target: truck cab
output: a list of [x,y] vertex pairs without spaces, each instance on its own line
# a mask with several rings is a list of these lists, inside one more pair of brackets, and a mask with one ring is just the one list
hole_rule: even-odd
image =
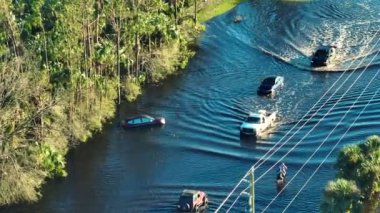
[[312,67],[319,67],[328,66],[333,57],[335,56],[336,48],[335,46],[321,46],[323,47],[319,47],[313,55],[312,57],[311,64]]
[[208,201],[206,193],[202,191],[185,189],[182,193],[179,199],[177,209],[181,212],[199,212],[205,210],[207,207]]
[[271,113],[264,110],[259,110],[259,112],[257,113],[250,113],[243,123],[241,124],[240,129],[240,134],[243,135],[248,135],[257,137],[258,136],[262,135],[263,132],[273,125],[276,119],[276,112],[271,112]]

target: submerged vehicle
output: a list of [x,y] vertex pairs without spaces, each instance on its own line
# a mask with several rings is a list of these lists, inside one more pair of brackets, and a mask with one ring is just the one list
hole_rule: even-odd
[[250,113],[249,115],[241,125],[240,128],[240,133],[242,136],[245,135],[258,137],[262,135],[262,133],[270,127],[273,126],[276,120],[277,114],[276,112],[268,112],[265,110],[259,110],[258,113]]
[[336,49],[336,47],[334,46],[323,46],[319,48],[318,48],[316,52],[313,55],[311,61],[311,66],[314,67],[318,67],[327,66],[330,62],[331,58],[334,56]]
[[207,208],[208,203],[208,199],[206,193],[202,191],[185,189],[180,196],[177,208],[179,211],[192,212],[198,212],[202,211]]
[[239,23],[244,20],[244,17],[240,15],[238,15],[234,17],[234,23]]
[[278,89],[282,88],[284,85],[284,78],[281,76],[272,76],[264,79],[261,83],[261,84],[257,90],[257,93],[260,95],[274,95]]
[[161,126],[165,124],[166,123],[165,118],[161,117],[155,117],[155,118],[148,115],[139,115],[137,116],[125,119],[126,120],[122,121],[122,126],[125,128],[130,129],[128,128],[144,127]]

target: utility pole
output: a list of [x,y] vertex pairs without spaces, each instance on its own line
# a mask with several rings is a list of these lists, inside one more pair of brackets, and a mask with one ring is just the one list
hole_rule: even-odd
[[254,213],[255,211],[255,200],[254,183],[254,166],[251,170],[250,177],[250,181],[249,179],[250,184],[249,201],[250,210],[249,211],[250,213]]

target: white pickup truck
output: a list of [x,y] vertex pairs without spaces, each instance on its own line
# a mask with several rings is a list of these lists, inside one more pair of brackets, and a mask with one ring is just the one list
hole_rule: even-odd
[[249,115],[241,125],[240,128],[240,134],[243,135],[248,135],[255,136],[257,137],[262,135],[262,133],[270,127],[273,126],[276,120],[277,113],[275,112],[268,112],[265,110],[259,110],[258,113],[250,113]]

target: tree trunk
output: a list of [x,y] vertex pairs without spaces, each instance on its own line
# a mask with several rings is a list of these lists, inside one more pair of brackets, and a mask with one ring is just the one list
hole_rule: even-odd
[[197,23],[197,0],[194,0],[194,23]]
[[135,76],[138,77],[139,73],[139,57],[140,45],[138,33],[136,33],[135,38]]
[[6,14],[8,29],[10,30],[10,34],[9,32],[11,38],[13,49],[13,51],[16,57],[18,57],[17,46],[16,36],[15,29],[13,29],[13,23],[12,19],[9,14],[11,14],[10,10],[8,5],[4,5],[4,14]]
[[367,192],[365,198],[366,196],[366,198],[363,203],[364,209],[363,207],[363,212],[366,213],[374,213],[376,209],[376,205],[378,201],[379,197],[379,193],[375,192],[374,190],[376,179],[376,175],[378,174],[372,174],[371,177],[370,185],[370,189]]
[[118,19],[116,25],[117,23],[117,64],[118,80],[118,104],[122,103],[121,102],[121,94],[120,83],[121,85],[120,76],[120,52],[119,54],[120,46],[120,17],[116,18]]
[[175,9],[174,13],[175,19],[175,28],[177,28],[177,0],[174,0],[174,5]]

